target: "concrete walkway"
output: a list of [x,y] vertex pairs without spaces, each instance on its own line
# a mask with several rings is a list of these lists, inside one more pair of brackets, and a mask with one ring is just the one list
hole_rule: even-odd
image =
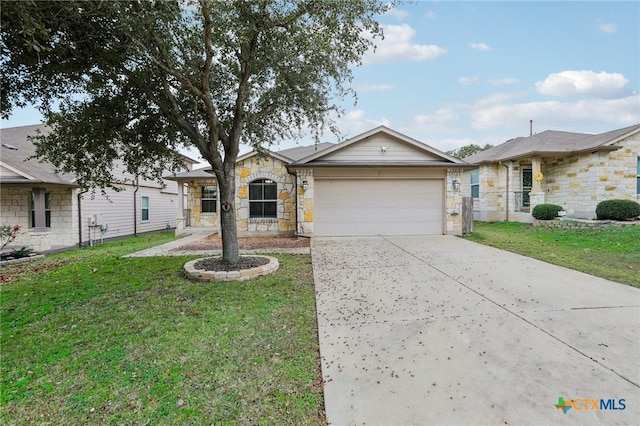
[[[313,238],[312,249],[327,420],[333,425],[548,424],[636,424],[640,416],[640,290],[451,236],[424,237]],[[575,404],[565,413],[555,407],[560,397]],[[593,409],[594,403],[583,399],[605,400],[605,407],[625,409]]]
[[[196,242],[207,237],[212,234],[209,230],[198,230],[195,227],[193,233],[182,238],[157,246],[127,255],[123,257],[143,257],[166,256],[198,255],[205,256],[221,255],[223,250],[174,250],[182,246]],[[284,248],[280,249],[276,248],[255,250],[239,250],[240,254],[244,255],[264,253],[278,253],[301,254],[310,254],[310,247],[303,247],[301,248]]]

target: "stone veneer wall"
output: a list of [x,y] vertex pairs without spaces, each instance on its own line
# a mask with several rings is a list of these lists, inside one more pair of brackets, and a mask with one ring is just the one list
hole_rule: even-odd
[[[218,216],[220,203],[218,194],[218,199],[216,202],[216,213],[202,213],[201,208],[202,186],[214,186],[218,187],[216,178],[211,179],[201,179],[194,182],[196,183],[188,185],[187,196],[187,204],[185,208],[190,210],[190,226],[195,227],[214,227],[218,226],[219,220]],[[180,211],[180,216],[183,214]]]
[[597,152],[593,154],[588,153],[571,157],[546,159],[542,164],[542,171],[545,177],[542,183],[542,188],[546,193],[546,202],[560,205],[570,214],[587,214],[595,215],[595,210],[598,203],[604,200],[615,199],[637,199],[637,162],[640,155],[640,133],[617,143],[622,147],[618,150],[609,152]]
[[[540,185],[542,193],[541,202],[560,205],[570,214],[588,217],[595,216],[595,210],[598,203],[604,200],[615,199],[638,199],[637,190],[637,162],[640,155],[640,134],[636,134],[616,144],[622,147],[616,151],[588,153],[559,158],[541,158],[541,168],[544,178]],[[480,197],[474,201],[475,219],[488,221],[505,220],[506,204],[505,195],[508,196],[510,220],[525,221],[529,222],[533,220],[529,212],[518,213],[514,211],[515,207],[514,192],[521,191],[522,169],[531,166],[531,159],[524,159],[519,161],[509,162],[510,183],[509,194],[506,194],[505,180],[506,168],[496,164],[481,165],[479,169]],[[463,179],[468,180],[468,172]]]
[[[315,184],[313,170],[309,169],[301,169],[297,171],[298,180],[297,197],[298,233],[304,235],[312,235],[314,232],[314,190]],[[306,191],[303,189],[302,184],[306,180],[308,186]]]
[[[269,157],[260,157],[254,155],[238,163],[236,167],[236,219],[239,232],[295,233],[296,229],[296,199],[294,176],[289,174],[284,163],[280,160]],[[277,183],[278,194],[277,199],[277,218],[249,218],[249,184],[256,179],[270,179]]]
[[45,188],[46,192],[51,193],[51,228],[44,230],[36,230],[29,228],[31,206],[30,201],[30,195],[32,187],[4,184],[2,188],[0,199],[1,225],[11,225],[18,224],[22,227],[17,238],[4,249],[8,250],[27,246],[36,251],[42,251],[54,248],[72,246],[77,243],[77,223],[75,202],[76,192],[73,188],[42,185],[33,187]]
[[640,226],[640,221],[623,221],[601,220],[596,221],[590,220],[555,219],[551,220],[539,220],[533,219],[533,225],[548,228],[571,229],[603,229],[617,227],[636,226]]
[[452,181],[455,179],[462,182],[462,170],[448,169],[445,184],[446,230],[446,235],[462,235],[462,222],[463,218],[462,211],[462,201],[463,191],[453,191]]
[[[505,220],[506,216],[507,202],[506,196],[510,197],[509,200],[509,210],[513,212],[513,191],[519,190],[509,187],[509,194],[506,194],[506,181],[505,177],[507,173],[506,168],[497,164],[487,164],[479,167],[479,198],[474,199],[474,203],[475,219],[483,221],[494,221]],[[467,174],[465,179],[470,179]]]

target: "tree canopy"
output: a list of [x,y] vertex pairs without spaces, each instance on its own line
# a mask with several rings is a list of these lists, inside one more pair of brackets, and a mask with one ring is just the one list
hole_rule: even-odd
[[300,136],[303,129],[311,129],[316,135],[328,128],[337,132],[329,114],[342,112],[338,100],[354,94],[350,86],[352,66],[360,63],[362,55],[373,46],[374,37],[383,35],[375,17],[390,7],[376,0],[327,1],[323,0],[181,1],[3,1],[1,34],[2,114],[6,118],[12,109],[27,104],[39,105],[53,131],[38,138],[37,155],[50,161],[62,172],[73,172],[85,187],[104,187],[112,185],[111,171],[116,158],[125,161],[128,171],[148,178],[158,178],[164,165],[177,166],[176,148],[186,145],[194,146],[211,166],[219,182],[224,259],[230,261],[238,259],[234,202],[234,168],[241,141],[256,147]]
[[490,144],[486,144],[482,146],[475,144],[469,144],[453,150],[447,151],[447,154],[451,155],[458,158],[463,159],[472,155],[478,152],[486,150],[494,146]]

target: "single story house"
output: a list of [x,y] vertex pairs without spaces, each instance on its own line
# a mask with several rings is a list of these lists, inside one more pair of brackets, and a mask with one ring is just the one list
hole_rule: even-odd
[[[238,157],[235,170],[236,188],[235,208],[239,235],[292,234],[310,236],[462,234],[462,198],[459,181],[467,163],[396,131],[380,126],[338,144],[324,143],[311,146],[302,146],[264,154],[253,152]],[[210,169],[199,169],[168,177],[177,181],[179,191],[185,189],[186,193],[178,198],[183,202],[176,232],[188,232],[190,227],[210,228],[213,232],[219,228],[219,204],[216,178]]]
[[530,211],[538,204],[547,203],[562,206],[569,217],[586,218],[595,218],[595,208],[600,201],[612,199],[625,199],[638,200],[640,196],[640,124],[598,134],[588,134],[549,130],[527,137],[519,137],[464,159],[475,165],[475,169],[466,171],[463,181],[463,192],[474,197],[474,215],[476,220],[489,221],[507,220],[529,222],[533,220]]
[[[27,246],[37,251],[43,251],[91,243],[102,238],[111,238],[170,228],[175,225],[175,219],[178,214],[178,188],[175,181],[157,182],[139,179],[124,172],[124,167],[119,167],[114,172],[116,178],[123,183],[120,192],[106,190],[106,197],[98,190],[93,194],[80,188],[72,174],[58,174],[52,164],[27,159],[35,153],[35,147],[28,136],[49,131],[45,125],[26,126],[0,129],[1,152],[0,159],[0,225],[20,224],[21,228],[19,235],[5,250]],[[185,170],[190,170],[196,161],[184,157]]]

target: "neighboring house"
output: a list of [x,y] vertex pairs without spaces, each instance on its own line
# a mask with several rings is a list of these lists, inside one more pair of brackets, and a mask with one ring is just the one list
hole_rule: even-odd
[[[17,239],[4,250],[26,246],[42,251],[90,243],[94,240],[129,235],[174,227],[179,205],[177,184],[172,181],[161,183],[139,179],[124,172],[124,167],[117,167],[113,177],[125,183],[121,185],[122,191],[105,190],[107,198],[98,190],[93,193],[84,191],[78,185],[73,175],[56,173],[53,164],[27,159],[35,153],[35,147],[28,137],[39,132],[48,132],[44,124],[0,129],[0,225],[20,224],[22,228]],[[185,170],[189,170],[195,162],[185,157]]]
[[[380,126],[339,144],[324,143],[312,146],[302,146],[261,155],[255,152],[239,156],[236,165],[236,193],[235,206],[239,235],[274,234],[294,234],[312,236],[462,234],[462,196],[457,184],[467,163],[386,127]],[[203,227],[217,230],[219,226],[219,203],[217,181],[210,169],[201,169],[179,174],[174,178],[180,186],[183,215],[178,218],[177,232],[188,232],[188,227]]]
[[507,220],[529,222],[533,220],[530,212],[537,204],[548,203],[562,206],[569,216],[581,218],[595,218],[595,208],[600,201],[612,199],[626,199],[637,200],[640,196],[640,124],[595,135],[555,131],[545,131],[531,136],[512,139],[502,144],[465,158],[467,162],[476,165],[476,169],[466,172],[463,181],[463,192],[474,197],[474,215],[477,220],[490,221]]

